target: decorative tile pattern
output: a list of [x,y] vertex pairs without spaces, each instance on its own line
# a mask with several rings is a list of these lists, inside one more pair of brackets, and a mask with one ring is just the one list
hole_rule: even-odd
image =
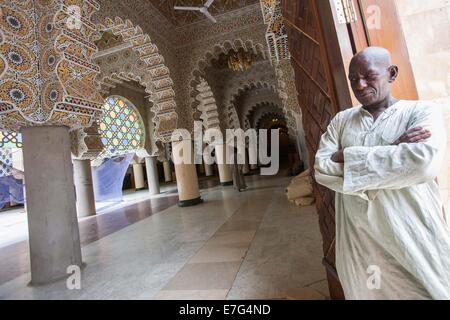
[[[165,60],[162,55],[158,53],[158,47],[153,43],[148,34],[143,33],[142,29],[138,26],[134,26],[130,20],[124,20],[116,16],[114,20],[107,18],[104,23],[98,25],[98,30],[102,33],[106,32],[111,33],[115,36],[120,36],[124,44],[128,44],[129,48],[115,53],[104,55],[96,59],[99,64],[101,69],[100,80],[102,87],[102,93],[107,94],[110,88],[115,87],[117,83],[122,83],[125,81],[136,81],[145,87],[149,100],[153,102],[152,110],[155,115],[153,121],[155,125],[154,136],[156,141],[169,142],[172,133],[177,127],[177,121],[178,117],[176,112],[175,93],[169,69],[165,64]],[[152,150],[154,154],[158,150]]]
[[12,154],[11,149],[7,148],[0,148],[0,177],[3,177],[8,176],[12,174]]
[[129,101],[122,97],[116,96],[109,96],[106,100],[103,106],[104,114],[99,125],[99,131],[101,135],[101,140],[104,146],[104,151],[100,154],[99,158],[109,157],[129,153],[144,148],[145,142],[145,129],[143,121],[136,107]]
[[269,50],[272,60],[277,63],[284,59],[290,59],[290,54],[288,46],[288,41],[285,27],[282,14],[281,13],[280,0],[260,0],[264,23],[268,25],[266,33],[266,37]]
[[20,133],[5,131],[0,131],[0,149],[15,148],[22,148],[22,136]]
[[[92,62],[92,56],[97,49],[91,40],[95,32],[95,27],[90,21],[93,13],[100,8],[94,0],[68,0],[38,1],[26,0],[22,1],[12,0],[4,0],[0,7],[0,127],[17,133],[22,126],[39,125],[64,125],[74,128],[89,126],[101,116],[101,97],[96,89],[95,77],[99,72],[99,67]],[[80,7],[80,26],[74,28],[70,23],[74,18],[67,8],[72,5]]]

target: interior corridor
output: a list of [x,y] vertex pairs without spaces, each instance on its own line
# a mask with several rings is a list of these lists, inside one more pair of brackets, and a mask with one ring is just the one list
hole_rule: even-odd
[[[300,208],[286,201],[285,189],[291,178],[250,176],[246,179],[250,188],[240,193],[230,187],[217,186],[214,179],[201,182],[203,204],[194,207],[180,208],[176,205],[177,197],[169,191],[150,200],[144,200],[80,221],[83,262],[80,290],[69,290],[66,286],[66,280],[43,286],[29,286],[30,272],[20,272],[20,266],[29,266],[27,259],[27,240],[1,249],[0,299],[290,299],[293,292],[297,292],[296,299],[302,298],[327,299],[329,295],[325,272],[321,263],[322,255],[321,238],[314,206]],[[25,253],[17,259],[17,250]]]

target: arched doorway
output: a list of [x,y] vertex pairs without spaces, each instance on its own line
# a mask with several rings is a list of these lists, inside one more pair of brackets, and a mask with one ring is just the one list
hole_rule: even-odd
[[97,201],[115,201],[122,198],[122,190],[125,185],[130,184],[124,180],[130,164],[137,152],[145,147],[145,129],[144,122],[138,110],[131,101],[121,96],[113,95],[106,98],[103,108],[104,114],[99,123],[99,131],[104,149],[96,162],[100,164],[94,168],[93,175],[95,196]]

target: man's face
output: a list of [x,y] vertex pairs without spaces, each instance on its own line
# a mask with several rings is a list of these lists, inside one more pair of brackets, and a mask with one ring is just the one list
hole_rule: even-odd
[[357,58],[351,61],[349,72],[349,78],[353,92],[360,103],[364,106],[370,106],[385,100],[390,95],[391,85],[390,81],[391,77],[391,72],[390,67],[382,67],[378,64],[372,62],[367,59],[361,58]]

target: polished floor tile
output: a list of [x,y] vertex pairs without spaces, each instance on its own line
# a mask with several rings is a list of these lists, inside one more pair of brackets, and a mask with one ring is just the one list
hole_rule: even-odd
[[152,299],[159,300],[188,300],[193,299],[194,296],[196,300],[224,300],[229,290],[163,290],[156,294]]
[[256,232],[256,230],[246,230],[244,231],[221,231],[215,234],[208,242],[208,244],[232,244],[237,243],[246,244],[250,244]]
[[[288,299],[288,293],[304,287],[304,297],[310,297],[314,291],[325,297],[329,296],[322,264],[322,243],[318,223],[318,217],[313,207],[300,208],[292,205],[286,200],[284,190],[290,178],[247,176],[249,190],[240,193],[229,187],[221,187],[212,182],[201,193],[204,203],[193,207],[181,208],[175,205],[177,200],[176,193],[167,193],[159,197],[160,201],[143,200],[90,219],[93,223],[82,226],[83,260],[86,265],[82,272],[82,290],[68,290],[63,281],[40,287],[27,286],[30,280],[26,241],[0,250],[0,299],[226,299]],[[9,278],[1,278],[1,274],[9,274]]]
[[249,243],[232,243],[230,244],[208,244],[203,247],[190,261],[190,263],[196,263],[219,262],[238,262],[243,260],[249,247]]
[[232,285],[241,262],[217,262],[215,263],[189,263],[185,265],[169,283],[163,290],[206,290],[221,289],[228,290]]

